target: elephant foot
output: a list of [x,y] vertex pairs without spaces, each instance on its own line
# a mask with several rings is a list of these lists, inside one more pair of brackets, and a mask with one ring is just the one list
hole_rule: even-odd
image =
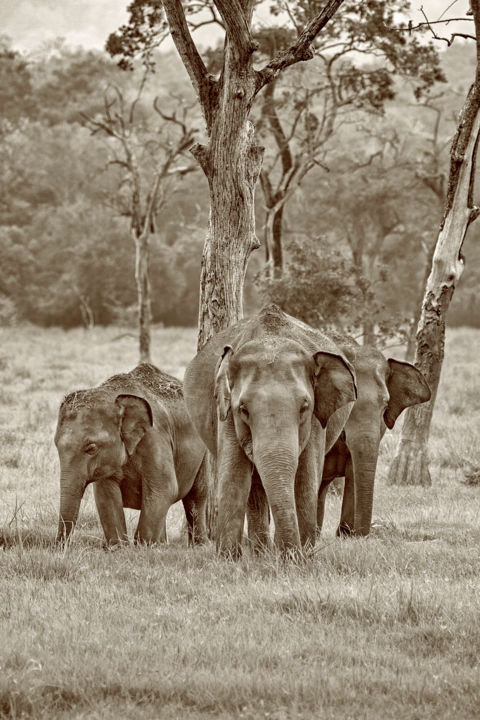
[[207,544],[208,540],[208,535],[206,534],[207,533],[203,534],[194,533],[192,537],[189,536],[188,541],[189,548],[191,546],[201,546]]
[[336,532],[336,536],[339,537],[349,537],[354,535],[354,531],[352,527],[347,523],[343,522],[341,522],[338,527]]
[[105,540],[102,546],[104,551],[112,552],[116,551],[120,549],[129,545],[129,541],[127,540],[115,540],[109,541]]
[[235,561],[240,559],[242,555],[242,546],[238,543],[233,544],[229,544],[221,543],[217,542],[216,549],[218,554],[225,559]]

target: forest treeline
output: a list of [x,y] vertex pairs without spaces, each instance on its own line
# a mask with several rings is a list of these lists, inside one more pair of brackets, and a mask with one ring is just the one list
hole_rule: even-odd
[[[475,64],[474,48],[457,41],[441,59],[446,82],[437,82],[423,95],[416,98],[409,79],[397,76],[383,103],[362,94],[362,102],[347,103],[314,154],[311,145],[320,136],[324,95],[312,93],[314,63],[287,71],[268,106],[266,99],[255,111],[256,126],[265,150],[264,172],[256,194],[257,233],[262,245],[251,258],[246,285],[246,310],[251,311],[267,298],[314,325],[331,321],[370,332],[409,327],[421,298],[425,274],[442,215],[450,141],[458,112]],[[98,125],[124,105],[128,109],[138,96],[135,124],[126,133],[139,158],[141,182],[147,190],[155,173],[157,160],[175,140],[170,128],[178,129],[180,119],[201,137],[202,127],[183,68],[174,54],[158,54],[154,73],[149,74],[139,95],[143,69],[121,70],[106,53],[69,47],[59,40],[25,56],[14,50],[10,39],[3,38],[0,48],[0,161],[2,166],[0,216],[0,325],[26,321],[45,326],[58,325],[67,328],[85,324],[135,324],[137,293],[135,282],[135,253],[130,230],[131,220],[125,199],[130,187],[116,139]],[[208,190],[204,176],[186,151],[178,159],[179,172],[170,175],[155,213],[150,241],[150,272],[153,321],[167,325],[195,325],[197,318],[201,255],[208,221]],[[467,266],[449,313],[449,323],[480,326],[478,229],[473,225],[465,246]],[[272,213],[282,180],[282,148],[271,117],[277,118],[291,150],[290,176],[303,157],[314,157],[313,163],[287,194],[282,209],[281,273],[270,243],[276,220]],[[353,92],[345,85],[340,92]]]

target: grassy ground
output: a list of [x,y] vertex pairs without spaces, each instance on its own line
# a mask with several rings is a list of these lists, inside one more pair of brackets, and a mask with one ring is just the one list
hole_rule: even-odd
[[[90,332],[26,329],[0,329],[0,718],[206,718],[357,718],[408,719],[478,717],[480,640],[480,395],[478,389],[479,331],[451,330],[447,344],[447,358],[435,415],[431,445],[433,488],[391,488],[384,481],[396,438],[388,432],[382,448],[374,510],[375,530],[369,539],[341,541],[333,537],[340,510],[340,497],[329,495],[324,535],[313,556],[303,565],[282,562],[274,553],[257,559],[247,554],[237,564],[218,559],[211,546],[190,550],[186,547],[180,507],[172,508],[169,518],[169,546],[158,549],[128,547],[112,553],[101,550],[102,536],[90,491],[83,504],[74,543],[63,553],[52,547],[58,508],[58,463],[52,439],[59,402],[67,391],[95,384],[114,372],[131,369],[136,361],[136,340],[112,328]],[[196,344],[194,331],[156,330],[153,355],[158,366],[181,377]],[[132,528],[137,513],[130,510],[129,523]]]

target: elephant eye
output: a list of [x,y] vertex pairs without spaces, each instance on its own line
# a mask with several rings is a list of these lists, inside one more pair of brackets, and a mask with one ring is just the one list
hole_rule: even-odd
[[84,452],[87,454],[92,455],[96,453],[97,449],[97,445],[93,442],[87,444],[84,448]]
[[300,413],[304,413],[305,412],[309,409],[310,405],[307,399],[305,399],[302,403],[301,407],[300,408]]
[[239,406],[239,411],[245,420],[246,419],[249,417],[249,413],[247,408],[242,402]]

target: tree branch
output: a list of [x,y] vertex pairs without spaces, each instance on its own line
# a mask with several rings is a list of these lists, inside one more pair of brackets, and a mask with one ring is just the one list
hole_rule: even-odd
[[318,34],[338,10],[344,0],[327,0],[323,10],[314,17],[305,27],[295,43],[286,50],[276,55],[273,59],[269,61],[265,67],[257,72],[256,94],[266,85],[273,80],[284,69],[300,61],[310,60],[313,56],[313,52],[310,46]]
[[236,49],[240,56],[244,57],[249,55],[253,52],[258,49],[258,43],[253,41],[251,36],[249,24],[246,15],[247,10],[244,10],[239,0],[215,0],[215,4],[222,18],[225,27],[228,40]]
[[163,4],[173,41],[189,75],[193,87],[198,97],[209,128],[211,124],[211,111],[210,102],[213,88],[217,85],[214,78],[209,74],[193,40],[189,30],[181,0],[163,0]]

